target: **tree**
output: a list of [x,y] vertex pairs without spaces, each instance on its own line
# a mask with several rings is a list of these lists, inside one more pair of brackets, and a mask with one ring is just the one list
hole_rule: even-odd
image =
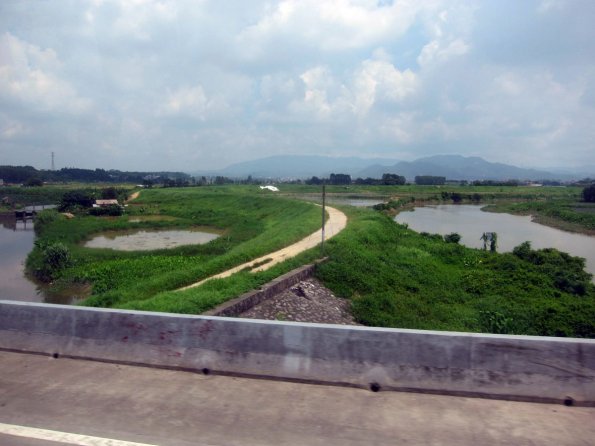
[[329,184],[336,185],[350,185],[351,183],[351,176],[347,174],[337,174],[331,173],[330,176]]
[[116,188],[114,187],[108,187],[104,189],[102,189],[101,193],[102,199],[117,199],[118,197],[118,192]]
[[43,186],[43,180],[38,177],[31,177],[25,182],[24,186],[29,187],[39,187]]
[[406,177],[395,174],[386,173],[382,175],[382,179],[381,181],[383,185],[404,185],[406,182]]
[[586,202],[595,202],[595,183],[592,184],[584,188],[582,192],[583,200]]
[[84,191],[78,190],[73,190],[65,193],[62,198],[60,204],[59,209],[62,211],[72,210],[78,207],[86,208],[91,207],[94,201],[93,197]]
[[442,176],[436,176],[424,175],[422,176],[415,176],[415,184],[418,185],[444,185],[446,180],[446,178]]

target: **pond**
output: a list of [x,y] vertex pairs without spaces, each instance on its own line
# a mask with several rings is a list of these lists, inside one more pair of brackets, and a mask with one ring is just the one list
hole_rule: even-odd
[[498,252],[510,252],[515,247],[526,241],[530,241],[534,249],[554,248],[586,259],[586,270],[595,275],[595,237],[563,231],[533,222],[530,216],[518,216],[509,214],[485,212],[481,211],[482,206],[472,205],[440,205],[436,206],[417,207],[413,212],[401,212],[395,218],[395,222],[408,224],[410,228],[418,232],[436,233],[443,235],[455,232],[461,235],[461,243],[471,248],[483,248],[483,242],[480,238],[484,232],[496,232],[498,236]]
[[105,232],[94,237],[83,245],[89,248],[104,248],[125,251],[135,251],[165,249],[173,248],[185,245],[200,244],[205,244],[219,237],[218,233],[195,229],[189,229],[185,230],[143,230],[113,231]]

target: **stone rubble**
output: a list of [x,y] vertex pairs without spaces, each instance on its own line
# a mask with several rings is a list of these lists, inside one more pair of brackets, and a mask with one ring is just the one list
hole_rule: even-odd
[[323,286],[321,282],[314,278],[309,278],[299,283],[269,299],[242,313],[238,317],[246,318],[272,320],[351,325],[357,325],[350,311],[350,300],[336,297],[330,290]]

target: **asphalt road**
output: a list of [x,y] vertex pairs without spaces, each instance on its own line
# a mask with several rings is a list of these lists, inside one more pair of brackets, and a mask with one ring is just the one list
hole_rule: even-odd
[[71,444],[101,446],[128,446],[129,442],[158,445],[343,445],[556,445],[595,445],[595,408],[586,408],[392,392],[372,392],[368,390],[197,374],[192,373],[5,352],[0,352],[0,445],[46,446]]

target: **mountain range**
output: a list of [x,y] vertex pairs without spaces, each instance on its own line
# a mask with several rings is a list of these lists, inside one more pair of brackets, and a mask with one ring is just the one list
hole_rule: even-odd
[[381,178],[384,173],[399,174],[412,181],[418,175],[444,176],[449,180],[567,180],[584,178],[588,174],[584,170],[580,172],[551,172],[540,170],[522,168],[506,164],[489,162],[479,157],[466,157],[459,155],[439,155],[421,158],[414,161],[404,161],[388,158],[335,157],[299,155],[280,155],[233,164],[216,172],[198,172],[198,174],[218,175],[230,177],[246,177],[250,175],[254,178],[265,178],[302,179],[314,176],[327,177],[332,173],[348,174],[354,178]]

